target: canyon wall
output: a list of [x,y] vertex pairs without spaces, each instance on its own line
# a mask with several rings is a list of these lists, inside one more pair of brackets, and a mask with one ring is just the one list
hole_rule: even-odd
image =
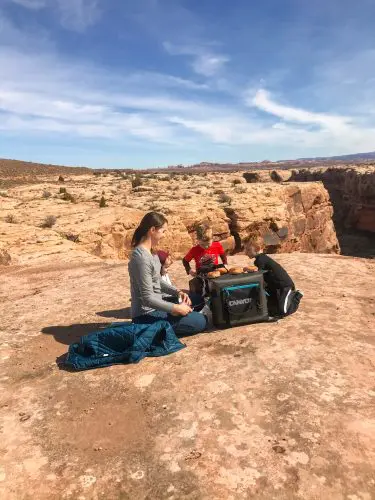
[[[1,265],[30,264],[35,261],[41,262],[53,259],[57,262],[77,260],[108,259],[128,259],[131,249],[131,239],[136,226],[146,212],[153,210],[165,213],[169,221],[169,232],[162,244],[163,248],[171,251],[175,258],[181,258],[195,242],[195,226],[204,220],[212,222],[215,240],[221,241],[228,254],[240,251],[242,238],[252,233],[264,235],[267,252],[288,252],[292,251],[338,253],[339,247],[332,221],[332,209],[327,192],[320,182],[285,183],[265,182],[248,184],[241,174],[167,177],[163,176],[144,176],[142,186],[133,187],[129,179],[120,179],[115,175],[110,174],[102,179],[92,176],[74,176],[64,183],[64,189],[71,194],[74,202],[66,202],[66,192],[61,192],[61,184],[48,177],[38,184],[16,186],[0,193],[0,215]],[[54,223],[49,227],[45,225],[46,216],[52,217]],[[98,201],[105,195],[106,205],[100,209]]]
[[332,203],[334,207],[334,221],[337,229],[355,229],[372,232],[375,232],[375,166],[367,166],[365,167],[321,168],[294,170],[291,177],[291,181],[321,181],[329,192]]

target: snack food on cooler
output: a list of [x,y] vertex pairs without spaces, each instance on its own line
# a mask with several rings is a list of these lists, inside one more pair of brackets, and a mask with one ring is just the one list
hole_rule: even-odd
[[255,272],[259,269],[255,266],[251,265],[244,267],[244,272]]
[[241,267],[232,267],[234,268],[230,268],[229,271],[230,274],[239,274],[243,273],[243,268]]
[[221,273],[217,270],[213,271],[212,271],[207,274],[207,277],[210,278],[216,278],[221,276]]
[[229,273],[227,272],[229,271],[225,268],[220,268],[216,271],[219,271],[221,275]]

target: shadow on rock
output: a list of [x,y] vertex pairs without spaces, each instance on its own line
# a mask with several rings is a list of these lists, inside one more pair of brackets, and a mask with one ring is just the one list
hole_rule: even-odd
[[75,324],[67,326],[51,326],[43,328],[41,332],[48,335],[53,335],[56,341],[62,344],[69,345],[78,341],[80,337],[104,328],[108,327],[110,325],[107,323],[88,323],[86,324]]
[[131,309],[130,307],[126,307],[126,308],[111,310],[96,312],[97,315],[103,317],[109,318],[124,319],[131,319]]

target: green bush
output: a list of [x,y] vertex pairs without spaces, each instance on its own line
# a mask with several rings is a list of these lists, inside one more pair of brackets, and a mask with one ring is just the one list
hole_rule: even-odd
[[229,196],[223,192],[219,196],[219,202],[222,203],[226,203],[231,204],[232,200],[230,196]]
[[135,188],[141,186],[143,183],[143,181],[140,175],[136,175],[132,180],[131,182],[132,188]]
[[62,199],[65,201],[69,201],[73,203],[77,202],[76,201],[75,197],[70,193],[66,191],[63,194]]
[[8,214],[5,218],[5,222],[14,224],[17,223],[17,219],[16,219],[15,215],[11,214]]
[[42,228],[51,228],[56,223],[57,219],[55,216],[49,215],[44,220],[41,225]]
[[241,186],[243,185],[235,187],[235,193],[240,194],[246,193],[247,191],[246,186]]
[[79,235],[76,235],[72,233],[68,233],[65,235],[67,240],[77,243],[79,242]]

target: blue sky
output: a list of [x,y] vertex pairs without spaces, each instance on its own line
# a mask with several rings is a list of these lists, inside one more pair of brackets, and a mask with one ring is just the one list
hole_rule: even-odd
[[375,151],[375,2],[371,0],[262,0],[77,0],[0,0],[0,157],[73,165],[85,165],[95,167],[150,167],[210,161],[255,161]]

